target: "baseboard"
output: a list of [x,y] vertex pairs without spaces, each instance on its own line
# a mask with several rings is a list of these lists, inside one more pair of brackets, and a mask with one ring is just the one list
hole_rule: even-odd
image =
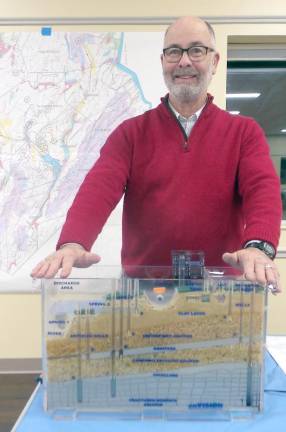
[[41,373],[42,369],[42,359],[40,358],[27,358],[23,359],[0,359],[0,374],[3,373]]

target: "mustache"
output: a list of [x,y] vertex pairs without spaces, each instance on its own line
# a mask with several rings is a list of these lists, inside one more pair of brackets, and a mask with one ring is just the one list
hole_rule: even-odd
[[176,70],[173,72],[173,76],[179,77],[182,76],[197,76],[198,74],[198,72],[188,68],[184,69],[183,69],[179,68],[181,69]]

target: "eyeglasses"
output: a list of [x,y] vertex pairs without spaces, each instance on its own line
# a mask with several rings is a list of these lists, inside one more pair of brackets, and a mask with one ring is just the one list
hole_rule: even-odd
[[169,63],[175,63],[180,61],[185,51],[188,55],[189,59],[195,62],[203,60],[206,56],[208,52],[212,52],[215,51],[214,49],[209,47],[203,46],[192,46],[188,48],[174,47],[163,48],[163,52],[164,56]]

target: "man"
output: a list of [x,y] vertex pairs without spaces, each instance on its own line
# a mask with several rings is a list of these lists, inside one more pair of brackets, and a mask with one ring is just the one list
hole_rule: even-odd
[[206,265],[223,265],[223,261],[230,265],[241,269],[247,279],[263,283],[277,283],[280,291],[278,271],[273,262],[279,238],[281,214],[280,185],[269,156],[269,150],[262,131],[252,119],[231,115],[215,106],[207,89],[218,64],[219,56],[215,48],[215,37],[212,27],[201,19],[193,17],[183,17],[171,24],[166,32],[161,60],[165,82],[169,92],[160,105],[138,117],[125,121],[111,134],[101,152],[101,156],[85,179],[70,209],[57,246],[58,251],[37,265],[31,275],[35,277],[53,277],[61,267],[61,277],[67,277],[73,266],[84,267],[100,261],[100,257],[89,251],[110,213],[124,193],[122,257],[123,265],[170,265],[171,251],[177,249],[204,250],[206,255]]

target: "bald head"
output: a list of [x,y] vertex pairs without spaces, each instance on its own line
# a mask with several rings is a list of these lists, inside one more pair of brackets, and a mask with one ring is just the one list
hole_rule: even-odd
[[203,38],[209,38],[212,48],[215,48],[215,33],[213,28],[210,23],[207,22],[198,17],[188,16],[179,18],[169,25],[165,33],[164,42],[164,47],[166,47],[168,43],[169,39],[173,39],[174,34],[177,37],[178,34],[182,34],[187,33],[191,31],[197,34],[201,34]]

